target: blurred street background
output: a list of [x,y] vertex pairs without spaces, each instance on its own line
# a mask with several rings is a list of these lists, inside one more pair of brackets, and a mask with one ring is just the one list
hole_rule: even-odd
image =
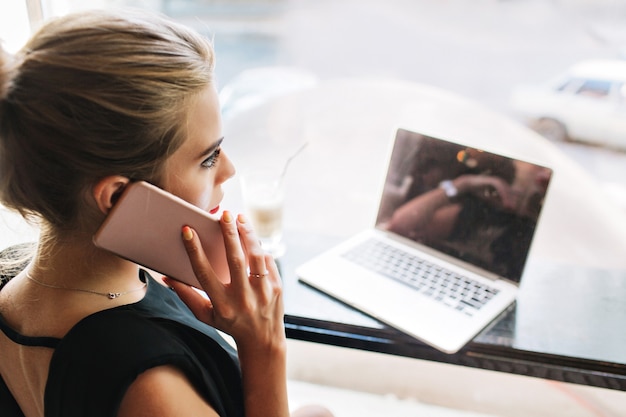
[[[262,67],[287,67],[307,73],[320,80],[356,76],[396,78],[440,87],[473,100],[497,112],[516,118],[508,101],[516,85],[543,82],[583,59],[626,59],[626,0],[213,0],[42,0],[47,15],[63,14],[73,10],[98,7],[136,7],[157,10],[196,28],[214,40],[218,58],[217,77],[220,88],[235,82],[242,71]],[[626,152],[607,149],[601,146],[562,142],[557,144],[563,151],[583,166],[626,208]]]
[[[588,59],[626,59],[626,0],[295,0],[163,0],[156,2],[117,0],[125,5],[155,8],[196,28],[214,39],[218,58],[217,75],[220,86],[228,85],[245,69],[272,66],[286,66],[309,72],[320,79],[360,76],[397,78],[436,86],[474,100],[495,111],[515,117],[509,103],[512,88],[521,84],[544,82],[577,62]],[[588,169],[619,202],[626,202],[626,153],[597,146],[574,143],[557,143],[564,152]]]

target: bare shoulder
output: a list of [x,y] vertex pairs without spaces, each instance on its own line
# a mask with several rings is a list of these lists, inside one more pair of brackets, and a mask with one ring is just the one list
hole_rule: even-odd
[[131,384],[123,399],[117,417],[140,417],[144,416],[157,417],[188,415],[218,417],[216,411],[202,398],[182,372],[175,367],[170,365],[156,367],[148,370],[139,375],[135,381]]

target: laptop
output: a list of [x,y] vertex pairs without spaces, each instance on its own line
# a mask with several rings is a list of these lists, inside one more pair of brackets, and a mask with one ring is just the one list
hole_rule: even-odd
[[374,227],[361,232],[299,266],[296,271],[299,280],[445,353],[455,353],[515,302],[516,296],[553,171],[544,166],[401,128],[396,132]]

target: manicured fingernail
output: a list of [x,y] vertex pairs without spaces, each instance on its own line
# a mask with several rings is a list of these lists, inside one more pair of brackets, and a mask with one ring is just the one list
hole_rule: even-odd
[[193,238],[193,233],[190,227],[188,226],[184,226],[182,229],[182,236],[184,240],[189,241]]
[[224,222],[229,223],[231,223],[233,220],[232,215],[230,212],[230,211],[225,210],[222,217]]
[[247,221],[247,219],[245,215],[243,214],[238,214],[238,216],[237,218],[239,223],[246,223]]

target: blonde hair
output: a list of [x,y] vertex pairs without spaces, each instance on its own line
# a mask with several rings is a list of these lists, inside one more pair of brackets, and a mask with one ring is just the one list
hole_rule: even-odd
[[111,175],[122,175],[134,180],[158,181],[163,162],[183,143],[187,107],[197,94],[213,82],[214,55],[210,41],[193,31],[159,16],[126,12],[89,11],[70,15],[53,20],[44,25],[14,58],[3,53],[0,62],[0,202],[18,211],[26,218],[42,219],[55,229],[70,230],[80,224],[85,191],[99,179]]

